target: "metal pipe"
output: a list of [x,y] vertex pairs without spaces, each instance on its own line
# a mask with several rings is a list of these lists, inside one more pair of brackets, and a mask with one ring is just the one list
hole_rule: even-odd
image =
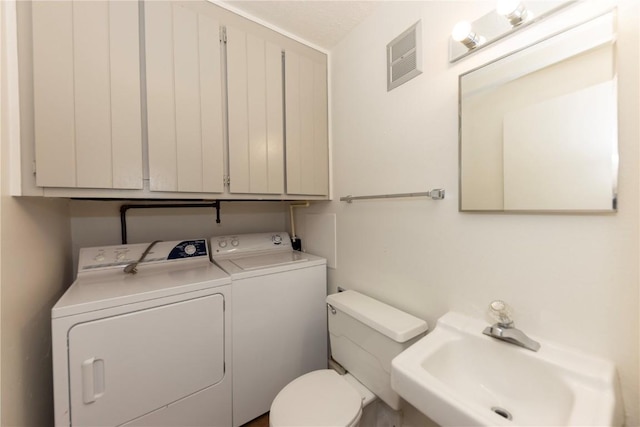
[[121,236],[122,244],[127,244],[127,233],[126,212],[130,209],[144,209],[167,208],[197,208],[208,207],[216,209],[216,223],[220,223],[220,201],[214,201],[216,202],[204,203],[178,203],[156,204],[127,204],[121,205],[120,209],[121,231]]
[[303,207],[305,208],[310,206],[309,200],[305,202],[301,203],[291,203],[289,206],[290,213],[291,233],[291,237],[293,240],[297,239],[296,233],[295,230],[295,223],[293,211],[294,208],[298,208]]

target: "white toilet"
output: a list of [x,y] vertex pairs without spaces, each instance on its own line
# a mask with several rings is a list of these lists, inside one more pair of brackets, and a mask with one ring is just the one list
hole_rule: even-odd
[[328,319],[332,357],[349,372],[340,376],[336,371],[329,369],[314,371],[297,378],[283,388],[272,402],[269,419],[271,427],[294,427],[312,426],[353,427],[358,426],[365,406],[374,401],[376,396],[394,410],[400,410],[400,397],[390,386],[391,360],[397,355],[424,335],[427,329],[427,322],[355,291],[346,291],[327,296]]

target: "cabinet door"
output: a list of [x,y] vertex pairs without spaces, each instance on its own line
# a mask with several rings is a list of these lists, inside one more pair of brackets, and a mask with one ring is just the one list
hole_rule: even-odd
[[222,111],[220,37],[218,22],[178,2],[148,1],[144,3],[145,15],[146,75],[150,190],[155,191],[199,192],[223,192],[223,160],[224,156]]
[[278,46],[253,35],[231,27],[227,27],[227,68],[229,136],[229,158],[230,192],[235,193],[271,193],[280,194],[284,192],[284,155],[283,151],[284,137],[282,79],[282,49]]
[[33,27],[35,143],[38,186],[48,187],[137,189],[142,188],[142,151],[138,3],[131,1],[41,1],[33,2],[32,23]]
[[294,52],[288,50],[285,54],[285,89],[286,139],[286,193],[294,195],[328,195],[328,161],[327,76],[326,63],[318,62]]

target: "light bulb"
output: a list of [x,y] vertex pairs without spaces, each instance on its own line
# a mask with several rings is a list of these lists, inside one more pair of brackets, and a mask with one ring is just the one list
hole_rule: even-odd
[[520,0],[498,0],[496,10],[497,14],[504,16],[509,22],[512,27],[519,25],[528,20],[533,16],[532,14]]
[[506,17],[514,12],[521,4],[520,0],[498,0],[496,8],[496,12],[501,15]]
[[467,21],[459,21],[453,28],[451,35],[454,41],[461,42],[466,39],[471,31],[471,24]]
[[471,24],[467,21],[460,21],[453,28],[451,36],[454,41],[459,42],[469,49],[472,49],[481,44],[485,42],[485,39],[477,34],[472,30]]

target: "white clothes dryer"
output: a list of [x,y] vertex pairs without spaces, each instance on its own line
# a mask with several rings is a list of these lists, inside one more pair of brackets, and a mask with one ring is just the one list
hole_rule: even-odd
[[231,316],[225,306],[230,307],[231,293],[229,276],[210,262],[206,239],[172,242],[158,242],[138,265],[136,274],[126,274],[123,269],[140,258],[149,245],[135,244],[80,249],[77,278],[52,309],[52,326],[55,426],[231,426],[231,373],[227,366],[231,360],[230,329]]
[[272,401],[284,386],[302,374],[327,367],[326,272],[326,260],[320,257],[293,250],[289,236],[286,232],[211,237],[211,251],[214,262],[232,277],[233,303],[232,315],[233,329],[233,425],[237,427],[269,411]]

